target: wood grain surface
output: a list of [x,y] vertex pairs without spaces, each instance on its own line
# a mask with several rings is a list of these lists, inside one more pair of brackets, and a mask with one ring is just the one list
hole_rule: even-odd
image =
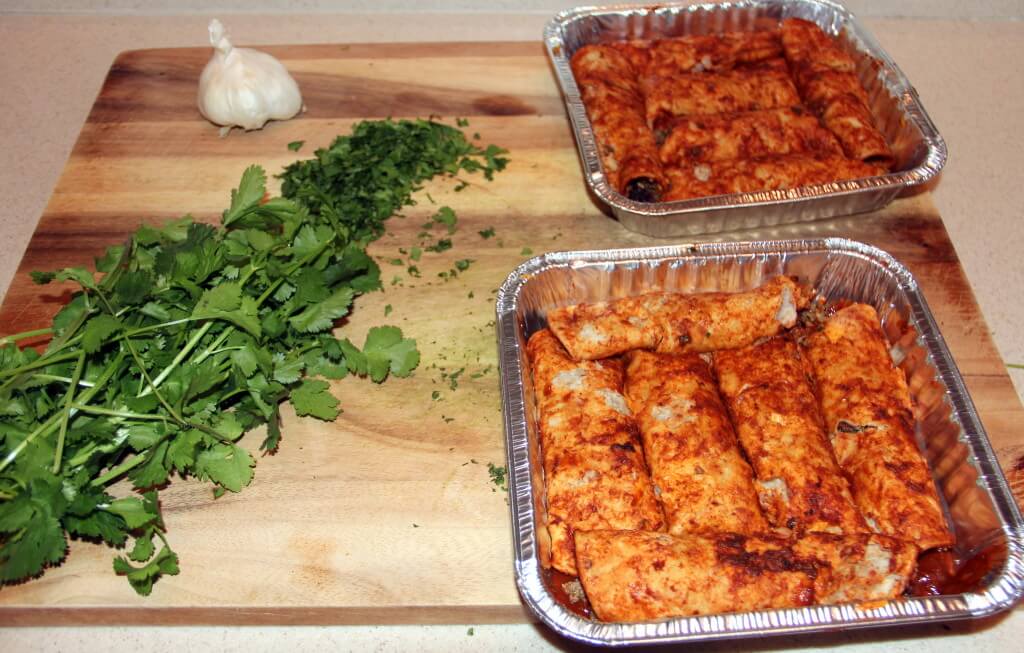
[[[189,214],[216,223],[244,167],[258,162],[272,174],[366,118],[413,117],[469,118],[468,132],[510,150],[511,164],[491,182],[467,176],[472,185],[456,194],[452,180],[433,182],[369,250],[381,260],[385,291],[361,297],[341,333],[360,343],[368,327],[393,322],[417,340],[424,359],[414,376],[377,385],[354,378],[333,384],[345,412],[332,424],[286,416],[280,453],[259,458],[253,483],[241,493],[213,500],[210,485],[177,479],[161,494],[169,538],[181,558],[181,575],[160,579],[150,598],[140,598],[111,569],[111,549],[75,541],[66,562],[32,581],[0,589],[0,622],[8,624],[79,623],[460,623],[528,620],[514,585],[508,506],[488,477],[487,462],[504,465],[492,294],[514,267],[532,254],[565,249],[642,246],[662,242],[627,231],[600,210],[587,195],[569,124],[547,60],[538,42],[267,47],[295,74],[308,110],[297,119],[223,137],[195,109],[196,80],[210,53],[205,48],[124,52],[114,63],[0,309],[3,334],[44,326],[68,297],[69,288],[32,286],[28,271],[84,264],[142,224]],[[928,193],[898,200],[883,211],[799,225],[720,234],[715,241],[838,235],[873,243],[895,255],[916,274],[964,377],[1005,470],[1024,452],[1024,413]],[[453,250],[423,256],[419,280],[386,262],[416,242],[421,223],[437,209],[448,203],[460,217]],[[448,283],[436,276],[464,257],[475,260],[469,270]],[[444,375],[464,368],[455,390]],[[307,143],[297,155],[285,146],[298,139]],[[254,449],[263,435],[253,432],[245,442]],[[477,232],[491,227],[497,236],[484,240]]]

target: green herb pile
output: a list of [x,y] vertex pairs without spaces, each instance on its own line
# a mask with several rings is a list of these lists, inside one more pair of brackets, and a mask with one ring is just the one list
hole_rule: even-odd
[[[72,281],[81,287],[55,317],[51,327],[0,338],[0,584],[22,581],[64,560],[68,535],[128,548],[112,565],[139,594],[147,595],[158,576],[178,574],[178,558],[167,542],[157,494],[174,474],[213,482],[215,496],[240,490],[252,480],[254,457],[237,442],[246,431],[265,423],[267,435],[259,448],[270,453],[281,443],[280,405],[287,400],[298,415],[333,421],[340,409],[325,380],[358,373],[380,383],[390,374],[407,377],[420,361],[415,342],[390,325],[370,329],[362,348],[331,333],[336,321],[350,312],[357,295],[381,289],[379,269],[364,247],[383,233],[383,222],[411,200],[420,183],[436,175],[481,171],[488,177],[505,165],[498,148],[479,149],[458,130],[429,121],[364,121],[310,160],[292,164],[283,174],[283,196],[264,201],[266,174],[256,165],[245,170],[218,227],[195,222],[189,215],[160,227],[141,226],[124,245],[112,246],[96,263],[97,275],[81,267],[32,275],[37,282]],[[137,491],[115,499],[109,486],[126,477]],[[35,342],[44,335],[51,338],[44,352],[16,346],[19,341]]]

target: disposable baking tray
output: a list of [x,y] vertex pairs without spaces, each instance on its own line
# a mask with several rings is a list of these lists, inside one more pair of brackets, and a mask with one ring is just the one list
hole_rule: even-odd
[[[946,144],[921,103],[917,92],[899,67],[846,8],[829,0],[741,0],[732,2],[672,3],[643,6],[619,5],[575,8],[558,14],[545,26],[544,40],[568,109],[587,184],[595,197],[609,208],[625,228],[656,237],[687,236],[808,221],[822,218],[871,211],[884,207],[908,187],[919,185],[938,175],[947,158]],[[827,33],[836,37],[857,63],[857,73],[867,93],[876,123],[895,153],[894,172],[869,178],[790,189],[724,195],[661,203],[644,203],[628,199],[610,186],[602,168],[595,137],[569,63],[573,54],[584,45],[603,42],[753,30],[791,16],[813,21]]]
[[[523,601],[543,622],[566,637],[594,644],[613,645],[699,641],[894,625],[982,617],[1008,608],[1024,594],[1024,524],[960,374],[915,279],[905,267],[880,249],[848,239],[825,239],[686,245],[646,248],[551,253],[526,261],[510,274],[497,294],[497,328],[515,560],[514,573]],[[555,307],[634,295],[655,290],[694,292],[748,290],[779,274],[793,275],[812,286],[828,306],[846,300],[872,304],[878,311],[894,357],[906,374],[915,405],[916,434],[936,480],[956,542],[956,556],[967,561],[982,551],[1001,553],[974,558],[986,565],[973,591],[952,595],[898,598],[879,605],[831,605],[689,617],[639,623],[604,623],[579,616],[557,601],[547,587],[537,552],[538,505],[544,498],[532,384],[525,355],[525,342],[532,333],[546,325],[546,313]]]

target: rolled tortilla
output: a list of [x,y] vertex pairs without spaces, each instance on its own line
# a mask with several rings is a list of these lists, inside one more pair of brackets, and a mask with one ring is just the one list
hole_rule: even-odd
[[748,67],[738,68],[727,72],[687,74],[670,77],[653,77],[643,80],[642,90],[646,101],[646,123],[655,130],[661,130],[677,117],[743,112],[793,106],[800,103],[799,95],[791,80],[784,60],[774,59]]
[[781,31],[783,47],[803,102],[819,116],[826,127],[834,133],[848,157],[882,167],[888,172],[894,162],[894,156],[882,133],[878,130],[870,111],[868,98],[856,72],[856,65],[852,57],[816,25],[806,20],[792,18],[783,21]]
[[737,535],[674,535],[637,531],[577,531],[575,537],[579,578],[596,617],[607,622],[629,622],[764,609],[885,600],[899,596],[916,562],[914,546],[884,536],[868,534],[844,536],[813,534],[794,541],[772,536],[748,537]]
[[785,154],[815,154],[842,155],[842,150],[834,135],[822,126],[814,115],[799,107],[787,107],[746,113],[679,118],[671,124],[658,150],[663,164],[688,168],[703,163],[741,159],[745,160]]
[[770,530],[759,507],[751,470],[741,453],[725,407],[720,398],[708,363],[698,354],[662,354],[638,350],[627,354],[625,396],[640,425],[645,454],[657,494],[663,505],[670,533],[730,532],[744,534],[764,533]]
[[581,304],[554,309],[547,314],[548,325],[575,360],[591,360],[609,357],[634,349],[646,349],[664,352],[704,352],[748,345],[759,339],[772,336],[796,323],[798,311],[806,307],[810,297],[810,291],[791,277],[779,276],[750,291],[730,293],[719,292],[694,294],[654,293],[604,302]]
[[540,441],[546,487],[547,539],[550,543],[550,559],[541,563],[571,575],[576,574],[572,535],[575,529],[637,529],[658,530],[664,527],[664,518],[645,465],[637,429],[622,393],[622,366],[617,362],[574,362],[548,330],[542,330],[532,335],[527,344],[538,405]]
[[576,531],[577,564],[580,580],[595,615],[603,621],[630,622],[685,616],[809,605],[814,602],[815,581],[819,574],[828,573],[815,558],[797,556],[786,539],[770,537],[750,538],[736,535],[702,536],[693,535],[673,536],[662,532],[604,531]]
[[807,339],[807,354],[816,378],[826,427],[837,461],[850,480],[855,501],[871,527],[881,533],[912,542],[922,549],[951,545],[954,539],[947,526],[932,475],[915,439],[911,399],[903,372],[893,364],[877,314],[872,306],[855,304],[838,311],[825,322],[824,328]]
[[777,337],[762,343],[738,349],[714,352],[714,360],[720,388],[728,406],[741,443],[755,471],[758,495],[767,519],[773,526],[791,529],[796,533],[821,532],[840,534],[870,532],[853,501],[848,484],[834,458],[826,438],[817,404],[798,345],[786,337]]
[[886,168],[837,155],[789,154],[758,159],[705,162],[669,169],[670,189],[662,196],[665,202],[727,194],[790,189],[869,177],[886,173]]
[[710,35],[697,35],[654,40],[647,47],[647,57],[636,71],[643,77],[666,77],[690,73],[729,71],[738,65],[753,64],[781,57],[783,53],[779,30],[765,30],[750,32],[733,32]]
[[607,45],[588,45],[577,51],[572,57],[571,66],[592,126],[605,173],[611,187],[631,199],[648,202],[658,201],[667,181],[658,156],[653,134],[645,123],[644,103],[634,69],[629,59],[615,48]]

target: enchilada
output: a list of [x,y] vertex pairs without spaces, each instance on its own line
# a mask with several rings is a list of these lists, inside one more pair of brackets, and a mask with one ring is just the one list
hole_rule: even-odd
[[790,154],[756,159],[740,159],[716,162],[704,162],[668,170],[670,189],[662,197],[664,201],[672,201],[732,193],[752,192],[787,189],[868,177],[885,173],[884,167],[855,160],[839,155]]
[[838,311],[827,319],[822,329],[808,336],[806,350],[816,378],[828,435],[838,463],[850,479],[855,501],[871,527],[881,533],[913,542],[922,550],[952,544],[953,538],[947,526],[931,473],[915,439],[911,399],[903,372],[893,364],[877,314],[872,306],[855,304]]
[[639,201],[659,201],[662,189],[668,185],[658,157],[654,136],[645,123],[644,101],[637,82],[634,69],[628,58],[614,47],[602,45],[591,45],[582,48],[574,54],[571,64],[599,146],[599,153],[610,185],[623,195]]
[[684,169],[701,163],[760,158],[776,155],[809,153],[841,155],[842,151],[834,135],[822,127],[816,117],[800,107],[786,107],[775,109],[735,114],[681,118],[672,122],[661,135],[659,155],[663,164],[677,166]]
[[532,368],[539,415],[539,436],[546,491],[546,542],[549,558],[542,563],[568,574],[576,574],[572,537],[574,529],[637,529],[658,530],[663,528],[664,519],[646,468],[636,427],[622,394],[622,365],[616,361],[578,362],[572,360],[549,331],[543,330],[533,334],[527,343],[527,353]]
[[742,112],[793,106],[800,103],[800,97],[789,76],[785,59],[771,59],[729,71],[645,78],[640,88],[645,98],[647,125],[656,130],[662,129],[676,117]]
[[639,531],[576,531],[576,547],[580,580],[594,613],[603,621],[642,621],[673,617],[822,604],[885,600],[900,595],[912,570],[916,551],[913,546],[884,536],[869,534],[846,536],[815,534],[794,541],[772,536],[748,537],[733,534],[677,536]]
[[869,100],[856,72],[856,65],[852,57],[844,51],[815,24],[801,19],[792,18],[782,21],[781,36],[784,51],[804,103],[820,117],[826,127],[834,132],[848,157],[889,168],[893,162],[893,155],[884,137],[874,124],[869,107]]
[[828,446],[817,404],[798,345],[786,337],[777,337],[749,347],[715,352],[714,362],[720,385],[741,443],[755,471],[757,479],[755,483],[761,505],[772,526],[790,529],[799,535],[810,532],[844,534],[870,532],[855,505],[847,483]]
[[603,302],[575,305],[553,309],[547,314],[548,326],[576,360],[592,360],[620,354],[633,349],[646,349],[664,352],[701,352],[745,346],[760,338],[770,337],[796,324],[798,311],[807,306],[810,296],[809,290],[790,277],[779,276],[750,291],[731,293],[718,292],[693,294],[655,293]]
[[780,35],[777,29],[751,32],[735,32],[718,35],[698,35],[654,40],[645,45],[643,59],[630,52],[636,42],[622,42],[622,50],[630,56],[640,77],[668,77],[680,74],[730,70],[737,65],[756,63],[781,57],[783,53]]
[[625,394],[640,427],[645,455],[658,496],[664,508],[669,532],[673,534],[712,532],[751,534],[767,532],[769,527],[759,508],[750,467],[741,453],[726,410],[719,396],[708,363],[698,354],[661,354],[644,351],[634,351],[627,355]]

